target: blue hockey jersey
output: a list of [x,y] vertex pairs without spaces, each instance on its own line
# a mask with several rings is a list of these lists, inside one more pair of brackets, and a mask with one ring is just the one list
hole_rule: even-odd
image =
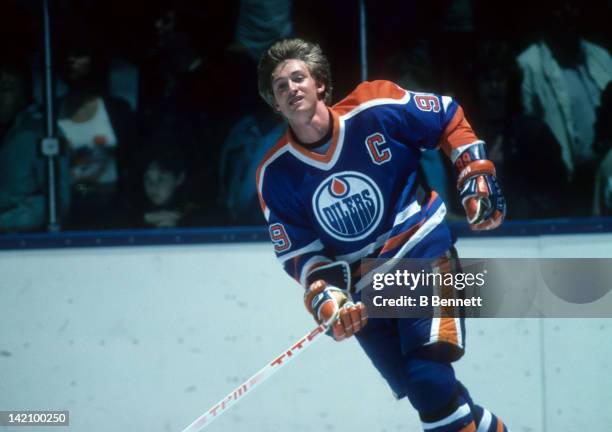
[[441,147],[453,161],[463,148],[478,141],[459,106],[451,97],[407,91],[388,81],[363,82],[342,101],[330,108],[333,121],[332,141],[324,155],[317,153],[297,144],[288,130],[260,162],[256,180],[261,208],[269,225],[269,232],[277,257],[289,274],[304,286],[309,271],[333,261],[342,260],[350,263],[356,290],[362,289],[358,281],[366,270],[359,267],[362,258],[432,258],[440,256],[453,244],[452,236],[444,220],[447,208],[435,191],[419,197],[417,171],[422,151]]

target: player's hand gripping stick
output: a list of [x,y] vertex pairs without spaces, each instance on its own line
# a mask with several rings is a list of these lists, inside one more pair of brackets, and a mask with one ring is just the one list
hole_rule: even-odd
[[326,282],[322,280],[318,280],[310,284],[304,295],[305,306],[319,324],[324,324],[331,329],[333,336],[336,341],[341,341],[351,336],[361,330],[367,323],[367,315],[365,305],[360,302],[355,304],[349,300],[344,292],[336,287],[328,286]]

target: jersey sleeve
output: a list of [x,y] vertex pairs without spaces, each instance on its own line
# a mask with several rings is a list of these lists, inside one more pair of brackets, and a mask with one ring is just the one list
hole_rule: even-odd
[[477,143],[478,139],[472,128],[466,119],[462,107],[451,97],[434,94],[408,91],[389,81],[380,80],[362,83],[348,96],[334,107],[342,114],[351,111],[360,111],[365,108],[373,108],[378,117],[399,140],[410,146],[423,150],[441,148],[453,161],[465,146]]
[[465,147],[480,142],[465,116],[462,108],[453,98],[430,93],[417,93],[409,92],[411,97],[405,107],[404,116],[405,126],[402,132],[407,140],[424,150],[441,148],[454,164],[457,157]]
[[283,191],[283,182],[275,182],[268,178],[264,178],[260,190],[260,203],[268,225],[268,230],[276,256],[286,272],[302,286],[306,286],[307,275],[318,267],[334,262],[329,257],[322,242],[311,226],[305,209],[303,209],[295,195],[287,191]]

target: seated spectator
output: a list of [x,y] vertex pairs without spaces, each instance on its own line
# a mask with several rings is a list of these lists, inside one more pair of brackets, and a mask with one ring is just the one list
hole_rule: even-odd
[[475,128],[486,143],[489,157],[495,164],[498,176],[506,194],[508,204],[507,217],[513,219],[546,218],[567,216],[567,172],[561,156],[561,151],[558,143],[546,124],[535,117],[522,115],[520,100],[520,71],[511,54],[508,45],[502,42],[486,41],[479,47],[473,72],[476,88],[476,108],[473,120]]
[[591,43],[580,37],[577,27],[577,17],[580,11],[577,0],[565,0],[560,2],[549,1],[553,19],[547,31],[547,35],[540,41],[530,46],[517,58],[523,73],[522,95],[525,113],[536,116],[547,123],[559,143],[563,160],[567,170],[573,191],[571,199],[576,210],[574,215],[587,215],[591,213],[592,205],[592,191],[595,168],[598,163],[597,155],[593,149],[595,110],[599,104],[602,91],[612,78],[612,60],[608,51],[604,48]]
[[[28,69],[0,63],[0,232],[18,232],[44,229],[46,221],[47,195],[46,160],[40,153],[40,141],[44,133],[44,123],[42,115],[35,105],[28,106],[28,96],[30,92],[27,83]],[[56,173],[59,180],[59,207],[60,215],[66,211],[69,205],[69,181],[66,157],[59,157]]]
[[[77,24],[71,23],[62,27],[58,45],[58,57],[63,60],[58,64],[60,73],[55,78],[55,93],[58,98],[64,97],[69,91],[74,77],[65,76],[69,74],[85,74],[97,73],[96,80],[101,83],[101,90],[106,94],[123,100],[128,103],[132,111],[136,110],[138,101],[139,71],[137,67],[124,58],[110,55],[102,44],[102,37],[93,35],[91,30],[84,28],[88,24],[81,23]],[[44,80],[41,72],[43,68],[41,66],[42,58],[36,58],[32,69],[34,80],[34,97],[39,104],[43,103]],[[82,18],[87,22],[91,18],[86,17]]]
[[143,178],[144,191],[147,201],[147,207],[142,215],[142,224],[159,228],[166,227],[176,227],[190,209],[181,202],[180,195],[186,179],[185,161],[175,154],[161,153],[148,162]]
[[147,227],[151,228],[192,227],[214,224],[221,221],[212,214],[208,214],[204,206],[193,199],[189,188],[185,158],[179,149],[166,142],[166,145],[157,145],[148,150],[144,162],[144,170],[142,174],[142,197],[135,212],[133,226],[143,228]]
[[60,67],[64,74],[64,79],[69,85],[67,94],[60,100],[58,118],[59,129],[67,141],[72,185],[72,204],[67,225],[68,229],[99,229],[119,227],[124,223],[124,204],[129,194],[130,175],[133,164],[132,157],[136,143],[136,137],[133,115],[129,106],[125,101],[107,95],[104,71],[94,52],[79,44],[67,48]]

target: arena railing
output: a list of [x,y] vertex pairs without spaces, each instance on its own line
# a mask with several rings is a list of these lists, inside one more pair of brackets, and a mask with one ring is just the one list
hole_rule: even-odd
[[[268,242],[269,238],[266,226],[244,226],[242,227],[218,227],[155,229],[92,231],[70,231],[6,234],[0,235],[0,250],[92,247],[166,245],[184,245],[222,243]],[[472,232],[465,222],[448,222],[457,238],[513,237],[571,234],[592,234],[612,232],[612,217],[605,218],[583,218],[518,221],[507,221],[495,231]]]

